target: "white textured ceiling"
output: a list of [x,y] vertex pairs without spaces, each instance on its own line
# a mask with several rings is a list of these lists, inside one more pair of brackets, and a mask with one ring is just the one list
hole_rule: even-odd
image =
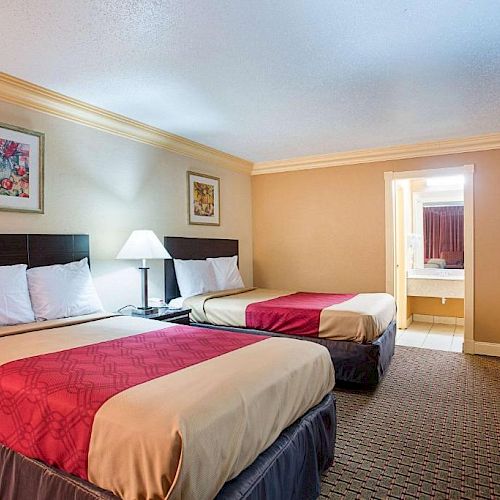
[[79,99],[251,160],[260,161],[479,134],[500,131],[500,0],[460,0],[368,0],[364,1],[302,0],[1,0],[0,70]]

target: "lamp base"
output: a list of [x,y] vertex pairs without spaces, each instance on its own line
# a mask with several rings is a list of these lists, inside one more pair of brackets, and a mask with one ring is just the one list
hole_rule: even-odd
[[137,316],[146,316],[153,315],[158,313],[158,308],[150,307],[146,308],[142,308],[141,307],[137,308],[132,311],[132,315]]

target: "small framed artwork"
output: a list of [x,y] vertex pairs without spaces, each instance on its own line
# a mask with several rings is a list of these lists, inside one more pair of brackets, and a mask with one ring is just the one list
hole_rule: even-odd
[[42,133],[0,123],[0,210],[26,212],[43,213],[44,149],[44,134]]
[[189,171],[187,172],[188,192],[188,214],[189,224],[202,225],[220,225],[220,179],[216,177]]

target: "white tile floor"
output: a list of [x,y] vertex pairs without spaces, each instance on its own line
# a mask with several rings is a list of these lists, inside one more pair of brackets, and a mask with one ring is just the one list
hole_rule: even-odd
[[458,325],[436,324],[420,322],[414,322],[405,330],[398,329],[396,340],[396,345],[415,347],[456,352],[462,352],[464,333],[464,327]]

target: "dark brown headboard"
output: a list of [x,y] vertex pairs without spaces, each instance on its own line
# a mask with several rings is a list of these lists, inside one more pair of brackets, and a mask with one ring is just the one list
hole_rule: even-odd
[[5,265],[26,264],[30,267],[34,267],[58,264],[63,264],[82,259],[85,257],[89,258],[89,235],[29,234],[0,234],[0,266]]
[[[235,255],[239,256],[239,240],[223,239],[199,238],[167,237],[164,237],[164,246],[172,257],[176,259],[191,260],[200,260],[212,257],[230,257]],[[174,264],[172,259],[166,259],[164,262],[165,278],[165,301],[167,302],[172,299],[178,297],[180,294],[175,273]]]

